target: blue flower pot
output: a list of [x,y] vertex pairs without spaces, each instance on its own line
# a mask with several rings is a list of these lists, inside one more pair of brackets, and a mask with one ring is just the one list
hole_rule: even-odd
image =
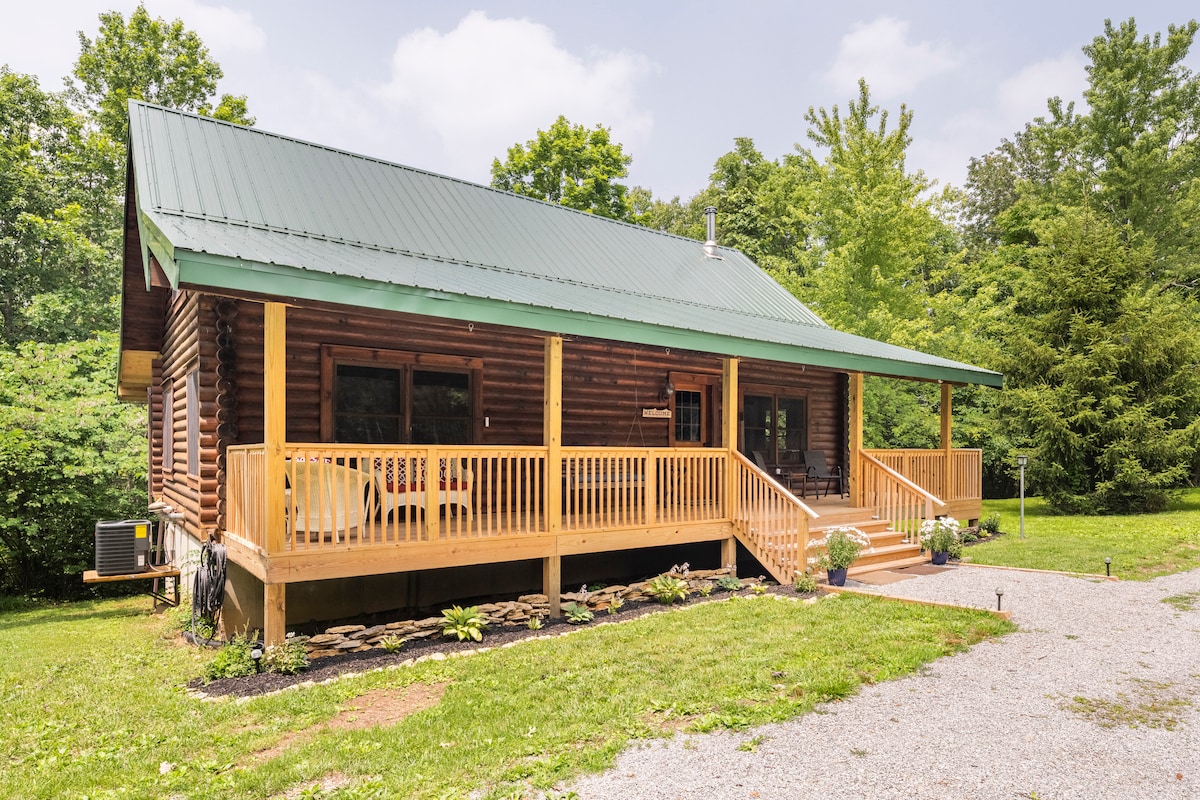
[[844,586],[846,581],[847,573],[847,568],[827,570],[827,581],[830,586]]
[[937,565],[944,565],[946,564],[950,554],[948,551],[938,551],[932,553],[931,558],[932,564]]

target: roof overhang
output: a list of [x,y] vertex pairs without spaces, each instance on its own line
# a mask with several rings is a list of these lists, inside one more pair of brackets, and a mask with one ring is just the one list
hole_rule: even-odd
[[[949,362],[942,364],[920,363],[903,359],[854,353],[664,325],[400,285],[178,249],[162,250],[152,244],[151,252],[163,252],[159,258],[174,287],[242,294],[275,296],[288,301],[312,301],[472,322],[494,324],[556,334],[580,336],[713,353],[720,355],[808,365],[840,370],[919,380],[1002,387],[1002,374]],[[168,252],[174,257],[170,266],[163,259]]]

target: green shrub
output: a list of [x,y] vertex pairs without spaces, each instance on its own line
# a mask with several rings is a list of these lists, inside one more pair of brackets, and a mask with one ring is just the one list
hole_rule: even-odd
[[686,598],[689,593],[687,581],[670,574],[662,574],[649,581],[645,589],[645,593],[654,597],[662,604],[671,604],[681,601]]
[[594,614],[586,605],[575,602],[568,602],[562,606],[561,610],[569,623],[574,624],[584,624],[593,620]]
[[442,612],[444,619],[443,635],[447,637],[457,636],[458,641],[463,641],[469,638],[477,642],[482,640],[482,632],[487,626],[487,622],[475,606],[465,608],[455,605]]
[[937,518],[925,520],[921,525],[920,536],[922,547],[931,552],[946,552],[957,559],[961,554],[962,545],[959,536],[959,528],[957,520],[952,517]]
[[267,646],[261,660],[262,671],[283,674],[296,674],[308,668],[307,652],[303,642],[290,639],[282,643]]
[[824,538],[809,540],[808,549],[816,551],[816,555],[808,558],[809,565],[822,570],[832,570],[848,568],[852,565],[862,551],[871,552],[872,548],[868,537],[856,528],[849,526],[839,526],[829,530]]
[[618,596],[613,596],[609,602],[608,611],[609,615],[617,613],[625,604],[623,599]]
[[[258,664],[253,655],[255,643],[243,633],[235,635],[233,639],[220,649],[204,670],[204,678],[206,682],[223,678],[242,677],[258,673]],[[257,630],[254,635],[257,639]]]
[[395,653],[400,651],[403,647],[406,640],[402,637],[395,635],[386,635],[381,639],[380,644],[385,651],[389,653]]
[[541,630],[543,627],[543,623],[540,617],[535,615],[530,617],[527,622],[526,625],[529,630],[534,631]]
[[806,571],[797,575],[794,586],[796,592],[802,594],[810,594],[818,591],[818,584],[816,578],[811,572]]
[[995,535],[1000,533],[1000,529],[1001,519],[999,513],[994,512],[986,518],[980,521],[979,526],[979,531],[988,535]]

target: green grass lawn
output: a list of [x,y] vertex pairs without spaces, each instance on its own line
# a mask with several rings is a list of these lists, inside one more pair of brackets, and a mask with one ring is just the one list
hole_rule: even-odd
[[1040,498],[1026,498],[1025,540],[1019,538],[1019,500],[984,500],[983,517],[995,512],[1001,514],[1001,529],[1006,534],[992,541],[965,548],[964,556],[975,563],[1104,574],[1106,557],[1112,558],[1112,573],[1123,579],[1141,580],[1200,567],[1200,488],[1185,491],[1167,511],[1155,514],[1100,516],[1060,516],[1052,514]]
[[[344,774],[348,786],[323,792],[309,787],[302,797],[456,797],[515,798],[609,764],[633,740],[666,736],[677,730],[735,729],[804,714],[818,704],[852,695],[861,683],[891,679],[979,640],[1011,630],[1011,625],[981,612],[907,605],[874,598],[833,596],[809,605],[763,597],[715,602],[461,658],[382,671],[242,702],[195,700],[182,689],[212,655],[178,644],[164,619],[149,616],[145,597],[60,606],[0,605],[0,796],[38,798],[264,798],[311,786],[329,774]],[[390,726],[356,730],[326,730],[318,727],[368,691],[417,683],[446,684],[439,703]],[[253,755],[288,736],[294,743],[268,758]]]

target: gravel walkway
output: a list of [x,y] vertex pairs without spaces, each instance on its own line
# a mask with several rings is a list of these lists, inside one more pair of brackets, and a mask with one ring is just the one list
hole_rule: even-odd
[[[606,774],[584,778],[573,788],[581,800],[727,798],[803,800],[807,798],[936,799],[1030,798],[1060,800],[1200,798],[1200,599],[1193,610],[1181,610],[1161,601],[1171,595],[1200,593],[1200,570],[1142,582],[1110,582],[1049,574],[957,566],[937,574],[866,589],[891,595],[995,608],[997,587],[1004,588],[1004,609],[1012,611],[1020,631],[941,660],[907,678],[864,688],[858,696],[791,722],[737,734],[683,735],[628,750]],[[1126,716],[1113,727],[1067,706],[1074,697],[1114,703]],[[1128,715],[1141,710],[1144,719],[1131,727]],[[736,748],[761,736],[753,752]]]

